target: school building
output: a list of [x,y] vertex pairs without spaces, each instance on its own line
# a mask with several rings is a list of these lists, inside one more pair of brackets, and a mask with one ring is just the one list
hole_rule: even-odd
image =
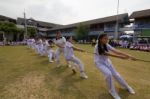
[[130,17],[130,19],[134,19],[133,27],[134,33],[136,37],[150,37],[150,9],[146,9],[148,10],[137,11],[132,13]]
[[[62,25],[47,22],[45,22],[33,19],[34,18],[29,18],[31,19],[26,19],[26,21],[27,27],[31,27],[35,29],[35,31],[39,37],[40,36],[47,37],[47,32],[48,30],[53,28],[56,27],[60,26]],[[17,18],[17,25],[24,28],[25,23],[25,19],[23,18]]]
[[[62,26],[58,24],[48,23],[50,22],[45,22],[37,20],[35,20],[32,18],[28,19],[26,19],[26,21],[27,27],[31,27],[35,29],[35,33],[36,32],[38,36],[47,37],[47,31],[52,28],[59,26]],[[0,41],[1,41],[5,40],[3,39],[6,38],[6,40],[11,41],[22,41],[24,37],[24,33],[5,33],[2,31],[0,31]],[[0,22],[10,22],[16,24],[17,28],[19,28],[24,29],[25,27],[25,19],[23,18],[19,18],[15,19],[1,15],[0,16]]]
[[[27,27],[31,27],[35,28],[35,30],[38,36],[41,36],[47,38],[53,38],[56,36],[56,32],[59,31],[61,31],[64,37],[65,36],[76,36],[76,35],[75,31],[80,24],[85,25],[89,27],[89,31],[88,35],[90,40],[97,37],[100,33],[107,33],[109,37],[114,38],[116,30],[116,20],[118,16],[118,33],[119,36],[125,33],[125,31],[134,31],[134,36],[137,37],[149,37],[150,39],[150,9],[145,9],[147,10],[137,11],[133,12],[129,17],[128,13],[119,14],[117,17],[117,15],[110,16],[102,18],[95,19],[87,21],[75,23],[74,24],[62,25],[53,23],[45,22],[33,19],[34,18],[26,19]],[[3,22],[11,22],[15,23],[18,28],[23,28],[24,30],[25,20],[24,18],[19,18],[15,19],[0,15],[0,21]],[[12,39],[17,36],[15,36],[12,34],[7,37],[11,37]],[[0,39],[3,37],[2,32],[1,30],[0,33]],[[127,27],[125,26],[130,25],[133,24],[131,27]],[[17,37],[19,37],[18,35]]]
[[[112,16],[96,19],[83,22],[81,22],[73,24],[65,25],[58,27],[50,29],[46,32],[49,32],[47,33],[49,37],[55,37],[56,30],[57,32],[58,30],[62,32],[63,36],[74,36],[76,35],[75,30],[80,24],[85,25],[89,27],[89,32],[90,30],[89,34],[88,32],[89,38],[93,39],[91,38],[97,38],[97,36],[101,33],[107,33],[110,37],[114,37],[116,29],[116,18],[117,16],[115,15],[113,16]],[[124,26],[125,26],[130,24],[128,15],[129,14],[126,13],[118,15],[118,28],[119,26],[118,30],[119,34],[120,35],[124,33],[124,28],[123,30]]]

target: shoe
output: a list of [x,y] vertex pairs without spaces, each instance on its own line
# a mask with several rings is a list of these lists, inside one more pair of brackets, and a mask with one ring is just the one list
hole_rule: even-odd
[[73,74],[76,74],[77,73],[75,69],[73,69],[72,68]]
[[60,65],[59,63],[56,67],[58,68],[62,66]]
[[72,67],[71,64],[66,65],[70,68]]
[[83,72],[81,72],[80,77],[86,79],[89,77]]
[[135,94],[135,91],[131,88],[133,87],[128,87],[128,90],[130,94]]
[[50,61],[48,62],[53,63],[55,61]]
[[109,91],[109,92],[114,99],[121,99],[119,95],[115,93],[113,93]]

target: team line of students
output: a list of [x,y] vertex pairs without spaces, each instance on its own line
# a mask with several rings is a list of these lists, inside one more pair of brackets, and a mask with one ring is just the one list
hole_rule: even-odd
[[[64,57],[68,66],[68,67],[72,67],[73,74],[74,73],[76,73],[76,68],[79,67],[80,72],[80,76],[85,79],[89,78],[88,77],[85,72],[84,65],[81,60],[74,55],[74,50],[82,52],[86,52],[85,50],[75,47],[72,42],[72,37],[68,37],[65,39],[66,38],[62,36],[60,31],[56,33],[56,39],[48,41],[39,39],[36,41],[33,39],[28,39],[27,44],[29,48],[35,49],[35,50],[40,56],[48,55],[49,62],[55,62],[52,60],[56,59],[55,60],[58,68],[59,67],[61,66],[60,61],[60,56],[62,52],[64,55]],[[114,99],[121,99],[116,90],[114,85],[113,78],[125,89],[131,94],[135,94],[135,92],[121,76],[116,70],[113,66],[110,59],[109,60],[109,56],[123,59],[127,59],[136,60],[136,58],[130,55],[120,51],[114,48],[108,44],[108,39],[109,41],[107,34],[102,34],[98,37],[98,41],[95,47],[94,52],[94,61],[97,68],[104,75],[108,89],[109,93],[111,94]],[[54,43],[57,47],[56,51],[52,50],[52,43]],[[72,63],[74,64],[71,64]]]

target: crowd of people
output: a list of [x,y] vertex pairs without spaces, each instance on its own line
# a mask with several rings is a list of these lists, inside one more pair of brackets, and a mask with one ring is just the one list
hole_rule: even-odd
[[[73,39],[72,37],[68,37],[66,38],[62,36],[60,31],[56,33],[56,38],[52,40],[38,39],[34,39],[32,38],[27,40],[27,44],[29,48],[33,49],[38,55],[43,56],[47,56],[50,63],[55,62],[56,62],[56,67],[58,68],[62,66],[61,63],[60,56],[62,52],[64,55],[64,59],[66,60],[67,66],[71,68],[72,72],[75,74],[78,67],[79,69],[81,78],[87,79],[88,77],[85,72],[84,65],[82,61],[74,55],[74,50],[82,52],[86,52],[90,53],[88,51],[84,50],[73,45]],[[134,91],[120,75],[113,66],[108,56],[124,59],[127,59],[136,60],[136,58],[130,55],[120,51],[116,49],[109,44],[108,43],[108,36],[105,34],[101,34],[99,37],[95,46],[94,53],[91,52],[91,56],[93,53],[94,57],[94,61],[97,68],[105,77],[106,82],[107,84],[109,93],[111,94],[114,99],[121,99],[116,90],[113,81],[113,76],[122,87],[126,89],[129,93],[134,94],[136,93]],[[57,48],[55,52],[53,49],[54,45],[58,47]],[[113,53],[110,53],[111,52]]]
[[150,44],[149,44],[146,42],[141,44],[140,42],[136,43],[133,43],[129,41],[125,40],[116,41],[114,40],[110,40],[109,43],[111,46],[116,47],[126,48],[132,50],[136,50],[141,51],[150,52]]
[[131,50],[137,50],[141,51],[150,52],[150,45],[146,44],[132,44],[130,47]]
[[2,41],[4,42],[0,42],[0,46],[13,46],[22,45],[26,45],[26,41],[10,41],[6,42]]
[[[67,66],[72,68],[73,73],[76,73],[76,69],[78,65],[79,66],[80,72],[80,76],[83,78],[87,79],[88,77],[85,72],[83,63],[76,57],[75,56],[73,52],[73,50],[75,50],[83,52],[85,51],[81,49],[76,47],[71,43],[72,41],[72,37],[70,37],[66,38],[61,36],[61,32],[58,32],[57,35],[56,39],[50,40],[42,39],[38,38],[40,39],[34,39],[32,38],[27,40],[27,43],[28,47],[35,50],[35,52],[41,56],[47,56],[50,63],[54,62],[55,61],[57,65],[57,67],[60,67],[61,66],[60,61],[60,56],[62,52],[64,54],[67,65]],[[53,47],[53,44],[54,44],[58,47],[54,53]]]

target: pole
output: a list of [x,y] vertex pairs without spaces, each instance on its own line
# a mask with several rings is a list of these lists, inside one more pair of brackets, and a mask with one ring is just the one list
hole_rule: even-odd
[[24,28],[25,30],[24,39],[27,39],[27,27],[26,18],[26,14],[24,10]]
[[118,38],[119,32],[118,34],[119,30],[119,19],[118,21],[119,17],[118,15],[119,13],[119,0],[118,0],[117,5],[117,10],[116,23],[115,33],[115,37],[116,41]]

